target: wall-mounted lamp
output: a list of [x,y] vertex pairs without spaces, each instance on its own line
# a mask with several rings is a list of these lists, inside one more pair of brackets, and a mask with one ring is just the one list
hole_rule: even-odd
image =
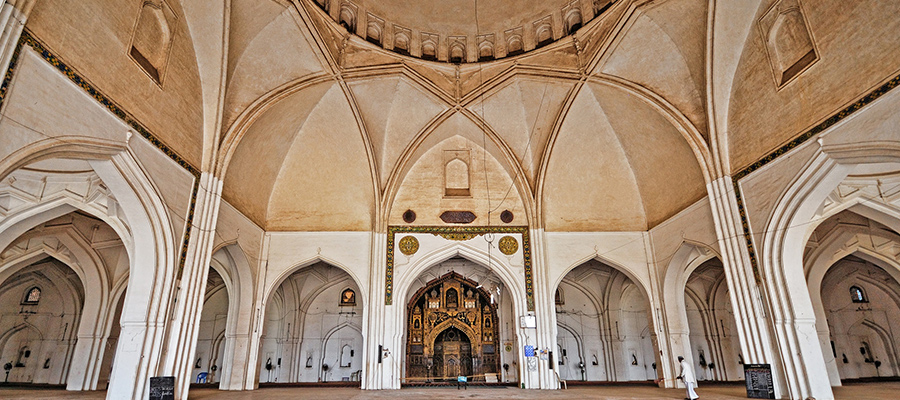
[[599,365],[599,363],[596,354],[592,354],[592,365]]
[[631,365],[638,365],[638,362],[635,354],[633,352],[632,357],[632,361]]
[[201,362],[202,358],[198,357],[197,361],[196,362],[194,367],[197,369],[201,368]]

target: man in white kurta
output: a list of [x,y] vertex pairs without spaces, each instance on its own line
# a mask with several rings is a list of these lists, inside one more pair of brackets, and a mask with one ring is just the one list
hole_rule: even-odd
[[699,397],[694,390],[697,386],[697,381],[695,376],[691,367],[685,359],[680,355],[677,360],[680,362],[680,366],[681,370],[678,378],[682,380],[686,387],[687,395],[686,399],[693,400],[698,399]]

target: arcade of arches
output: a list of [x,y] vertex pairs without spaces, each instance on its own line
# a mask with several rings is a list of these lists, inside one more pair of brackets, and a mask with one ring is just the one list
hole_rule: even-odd
[[54,385],[73,391],[105,391],[108,399],[148,399],[154,377],[173,377],[175,398],[188,399],[192,383],[236,392],[283,384],[337,383],[369,390],[454,381],[462,376],[475,383],[552,390],[568,383],[655,382],[662,388],[680,388],[678,356],[683,356],[702,381],[743,381],[745,364],[768,364],[776,399],[833,399],[833,386],[900,375],[900,184],[900,2],[819,0],[554,0],[550,1],[182,0],[4,0],[0,6],[0,317],[0,379],[26,387]]

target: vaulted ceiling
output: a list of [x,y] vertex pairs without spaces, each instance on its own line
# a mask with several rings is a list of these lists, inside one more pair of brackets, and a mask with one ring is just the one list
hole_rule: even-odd
[[[704,165],[697,159],[705,147],[703,49],[706,2],[701,0],[672,0],[660,3],[618,1],[575,33],[536,50],[490,62],[455,64],[400,55],[352,35],[315,2],[284,3],[236,0],[232,13],[230,46],[222,165],[226,167],[224,198],[268,230],[370,230],[385,222],[400,223],[400,214],[409,208],[421,215],[416,224],[439,224],[438,214],[448,209],[473,211],[478,224],[497,223],[501,209],[522,217],[516,223],[532,222],[551,230],[647,230],[705,195]],[[466,149],[472,152],[472,198],[447,200],[442,194],[441,150]],[[479,11],[479,21],[492,15]],[[454,29],[450,17],[444,29]]]
[[[127,2],[112,8],[107,0],[38,0],[25,26],[29,33],[190,164],[224,179],[223,198],[265,230],[382,230],[409,208],[420,216],[413,224],[444,224],[438,215],[447,210],[471,211],[478,225],[494,224],[497,214],[507,209],[517,216],[512,223],[557,231],[646,231],[704,197],[707,182],[735,174],[893,79],[899,71],[900,2],[820,0],[555,0],[551,1],[265,0]],[[136,24],[146,7],[164,9],[171,42],[160,48],[156,79],[129,55]],[[441,166],[449,150],[469,154],[471,196],[444,196]]]

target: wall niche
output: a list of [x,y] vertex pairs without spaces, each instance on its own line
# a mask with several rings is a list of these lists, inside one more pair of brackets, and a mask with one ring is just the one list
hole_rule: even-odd
[[805,17],[799,0],[779,0],[759,19],[758,25],[766,46],[767,53],[777,86],[782,87],[791,81],[812,65],[819,58],[812,35]]
[[143,3],[133,33],[129,54],[133,61],[158,84],[162,84],[173,38],[177,18],[175,14],[165,1],[159,0],[148,0]]
[[443,154],[445,197],[467,197],[471,195],[470,190],[470,150],[445,150]]

